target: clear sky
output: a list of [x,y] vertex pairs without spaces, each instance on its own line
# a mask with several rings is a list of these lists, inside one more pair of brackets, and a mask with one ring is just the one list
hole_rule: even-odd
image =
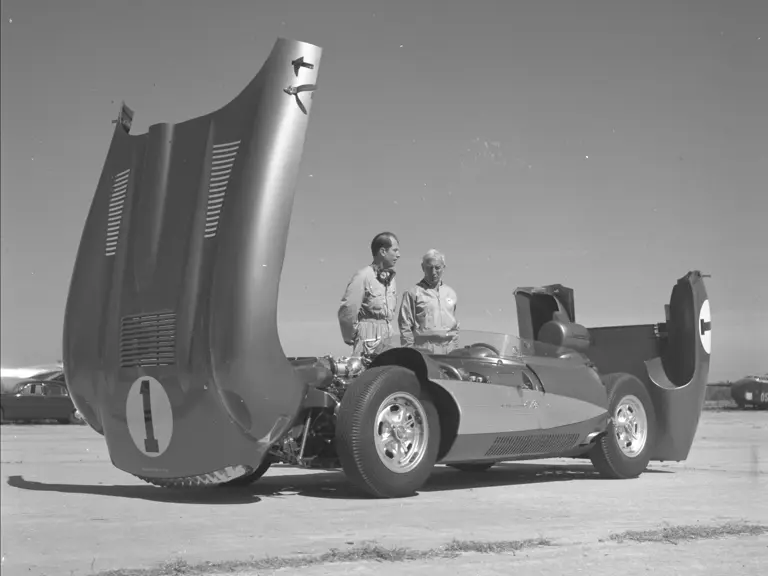
[[463,328],[518,333],[512,291],[515,287],[559,282],[575,288],[577,320],[587,325],[661,322],[675,280],[693,268],[707,272],[713,319],[712,380],[768,371],[768,261],[765,244],[768,215],[768,3],[764,0],[475,0],[289,1],[241,0],[4,0],[2,12],[2,365],[47,363],[60,358],[63,312],[74,256],[112,134],[114,118],[123,99],[135,110],[134,135],[159,122],[177,122],[208,113],[233,99],[260,68],[278,35],[313,43],[324,49],[298,186],[281,289],[279,319],[283,345],[289,354],[344,353],[335,314],[350,274],[370,261],[369,242],[375,233],[389,229],[399,234],[403,256],[398,264],[400,293],[420,278],[420,255],[433,246],[448,254],[445,281],[457,290]]

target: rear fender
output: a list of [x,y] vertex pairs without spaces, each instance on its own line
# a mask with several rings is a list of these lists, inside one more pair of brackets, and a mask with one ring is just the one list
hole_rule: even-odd
[[711,318],[709,300],[703,278],[699,271],[692,271],[679,279],[673,289],[667,311],[666,322],[656,324],[589,328],[591,343],[588,355],[602,374],[621,372],[633,374],[645,384],[653,401],[657,422],[657,442],[651,459],[657,461],[672,460],[679,461],[687,458],[695,436],[704,402],[709,372],[711,345]]

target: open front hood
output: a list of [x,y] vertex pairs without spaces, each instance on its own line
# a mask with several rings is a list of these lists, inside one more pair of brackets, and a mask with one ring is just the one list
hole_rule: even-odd
[[144,476],[167,477],[209,473],[233,465],[257,466],[269,445],[289,427],[299,408],[305,389],[283,353],[277,330],[277,300],[296,184],[321,56],[320,47],[279,38],[257,75],[234,100],[212,113],[177,124],[155,124],[143,135],[129,135],[133,112],[123,105],[83,232],[72,276],[64,322],[64,366],[73,401],[90,425],[105,435],[113,464],[126,471]]

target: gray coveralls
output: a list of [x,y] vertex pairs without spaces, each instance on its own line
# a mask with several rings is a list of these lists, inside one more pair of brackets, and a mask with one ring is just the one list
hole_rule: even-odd
[[446,354],[457,347],[459,332],[459,323],[456,318],[457,294],[453,289],[441,282],[437,287],[431,287],[423,279],[415,286],[404,293],[399,313],[398,319],[402,342],[404,346],[411,346],[436,354]]
[[397,301],[395,270],[389,270],[390,277],[386,284],[379,279],[378,270],[371,264],[359,270],[353,275],[346,288],[338,312],[338,318],[343,340],[347,344],[353,347],[352,356],[359,356],[372,353],[383,341],[396,333],[394,323]]

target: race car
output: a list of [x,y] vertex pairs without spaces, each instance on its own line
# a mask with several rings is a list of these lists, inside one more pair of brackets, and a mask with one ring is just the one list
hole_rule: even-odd
[[153,124],[145,134],[130,135],[133,112],[123,103],[77,253],[65,311],[64,368],[73,401],[87,423],[105,439],[113,466],[160,487],[228,486],[255,482],[275,461],[310,468],[341,468],[352,482],[372,497],[393,498],[416,494],[439,463],[466,472],[486,470],[498,462],[556,457],[588,458],[606,478],[635,478],[654,460],[684,460],[690,451],[703,404],[710,360],[711,326],[709,302],[702,274],[694,270],[676,281],[664,323],[590,328],[576,323],[573,290],[560,284],[514,290],[518,313],[518,335],[462,330],[458,349],[448,355],[435,355],[388,339],[370,357],[285,356],[277,330],[277,302],[297,177],[321,54],[320,47],[279,38],[261,69],[238,96],[218,111],[177,124]]
[[768,407],[768,374],[763,375],[750,375],[735,382],[731,386],[731,396],[739,408],[743,409],[749,406],[763,409]]

